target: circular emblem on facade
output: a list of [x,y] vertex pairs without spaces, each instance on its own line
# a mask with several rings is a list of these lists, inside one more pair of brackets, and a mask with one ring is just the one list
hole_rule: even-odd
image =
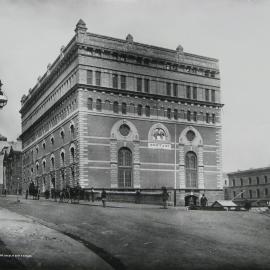
[[164,141],[166,139],[166,135],[165,131],[161,128],[156,128],[155,130],[154,128],[153,135],[153,139],[159,141]]
[[195,135],[194,131],[190,130],[186,133],[186,137],[190,142],[193,141],[196,135]]
[[119,129],[120,134],[123,136],[128,136],[128,135],[130,132],[130,127],[126,124],[122,124]]

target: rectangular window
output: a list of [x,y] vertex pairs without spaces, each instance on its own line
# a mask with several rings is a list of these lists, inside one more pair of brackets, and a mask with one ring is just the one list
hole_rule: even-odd
[[93,83],[93,71],[91,70],[87,70],[87,84],[88,84],[92,85]]
[[215,114],[212,114],[212,122],[214,125],[216,121]]
[[171,109],[169,107],[167,110],[167,118],[170,119],[171,119]]
[[120,79],[121,81],[121,89],[124,90],[126,89],[126,76],[125,75],[121,75]]
[[101,85],[101,72],[100,71],[96,71],[95,74],[96,85],[99,86]]
[[126,103],[122,103],[122,114],[126,114],[127,112],[127,107]]
[[174,119],[177,120],[178,118],[178,110],[176,109],[174,109]]
[[118,88],[118,75],[117,74],[113,74],[112,76],[112,80],[113,88]]
[[144,91],[145,93],[149,93],[149,79],[144,79]]
[[210,116],[209,118],[209,113],[206,113],[206,123],[207,123],[211,122],[209,120]]
[[190,86],[186,86],[186,98],[189,99],[191,98],[191,87]]
[[249,176],[249,185],[251,185],[252,184],[252,180]]
[[211,90],[211,98],[212,102],[215,102],[216,98],[215,97],[215,90]]
[[267,176],[264,176],[265,184],[267,184],[268,180]]
[[142,106],[140,103],[137,107],[137,113],[140,117],[142,114]]
[[197,99],[197,87],[193,87],[193,99]]
[[193,112],[193,121],[195,121],[196,123],[197,119],[197,112]]
[[209,101],[209,89],[205,89],[205,101]]
[[148,117],[150,117],[150,106],[146,105],[148,106],[145,106],[145,115]]
[[257,198],[260,198],[260,190],[258,188],[256,192],[257,194]]
[[260,183],[259,177],[256,177],[257,185],[261,184]]
[[171,96],[171,83],[167,82],[166,85],[166,92],[167,96]]
[[187,121],[191,121],[191,112],[189,111],[187,111]]
[[173,85],[173,96],[176,97],[178,96],[178,86],[175,82]]
[[142,78],[137,78],[137,90],[138,92],[142,92]]
[[249,190],[249,198],[252,198],[252,190]]

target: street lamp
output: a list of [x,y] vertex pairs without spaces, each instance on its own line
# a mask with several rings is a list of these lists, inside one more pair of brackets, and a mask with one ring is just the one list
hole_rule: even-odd
[[0,79],[0,109],[2,109],[7,103],[7,98],[4,93],[1,89],[1,88],[3,84],[2,83]]

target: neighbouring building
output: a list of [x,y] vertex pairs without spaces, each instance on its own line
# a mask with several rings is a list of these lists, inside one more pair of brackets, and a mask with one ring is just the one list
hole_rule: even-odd
[[228,173],[229,182],[229,186],[225,190],[225,197],[228,199],[233,200],[239,204],[243,203],[247,200],[251,202],[253,206],[254,205],[266,205],[270,200],[270,193],[269,195],[270,187],[270,167],[264,167],[266,168],[261,168],[245,170]]
[[174,50],[135,42],[129,33],[125,40],[89,33],[84,22],[80,20],[76,26],[74,36],[66,46],[61,48],[60,54],[52,65],[48,65],[46,74],[39,78],[37,83],[21,101],[22,132],[21,137],[23,144],[23,179],[26,187],[32,180],[43,191],[53,189],[63,189],[66,185],[73,186],[79,183],[82,188],[104,188],[114,190],[134,190],[138,189],[154,191],[164,186],[173,191],[175,205],[188,204],[191,199],[198,203],[198,199],[204,192],[210,202],[223,198],[221,127],[220,77],[218,60],[185,52],[180,45]]
[[7,194],[20,194],[22,190],[22,151],[20,150],[14,150],[12,146],[9,146],[11,147],[7,147],[4,151],[5,151],[3,162],[3,180],[4,186],[7,192]]
[[0,136],[0,194],[2,194],[4,190],[5,189],[6,189],[5,175],[4,158],[7,151],[9,153],[11,146],[17,153],[17,151],[20,152],[22,151],[22,144],[20,140],[14,141],[8,141],[7,138],[1,135]]

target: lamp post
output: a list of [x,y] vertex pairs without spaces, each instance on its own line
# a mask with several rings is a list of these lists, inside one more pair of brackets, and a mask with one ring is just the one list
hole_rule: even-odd
[[1,109],[6,105],[8,100],[4,93],[1,89],[2,85],[3,85],[0,79],[0,109]]

